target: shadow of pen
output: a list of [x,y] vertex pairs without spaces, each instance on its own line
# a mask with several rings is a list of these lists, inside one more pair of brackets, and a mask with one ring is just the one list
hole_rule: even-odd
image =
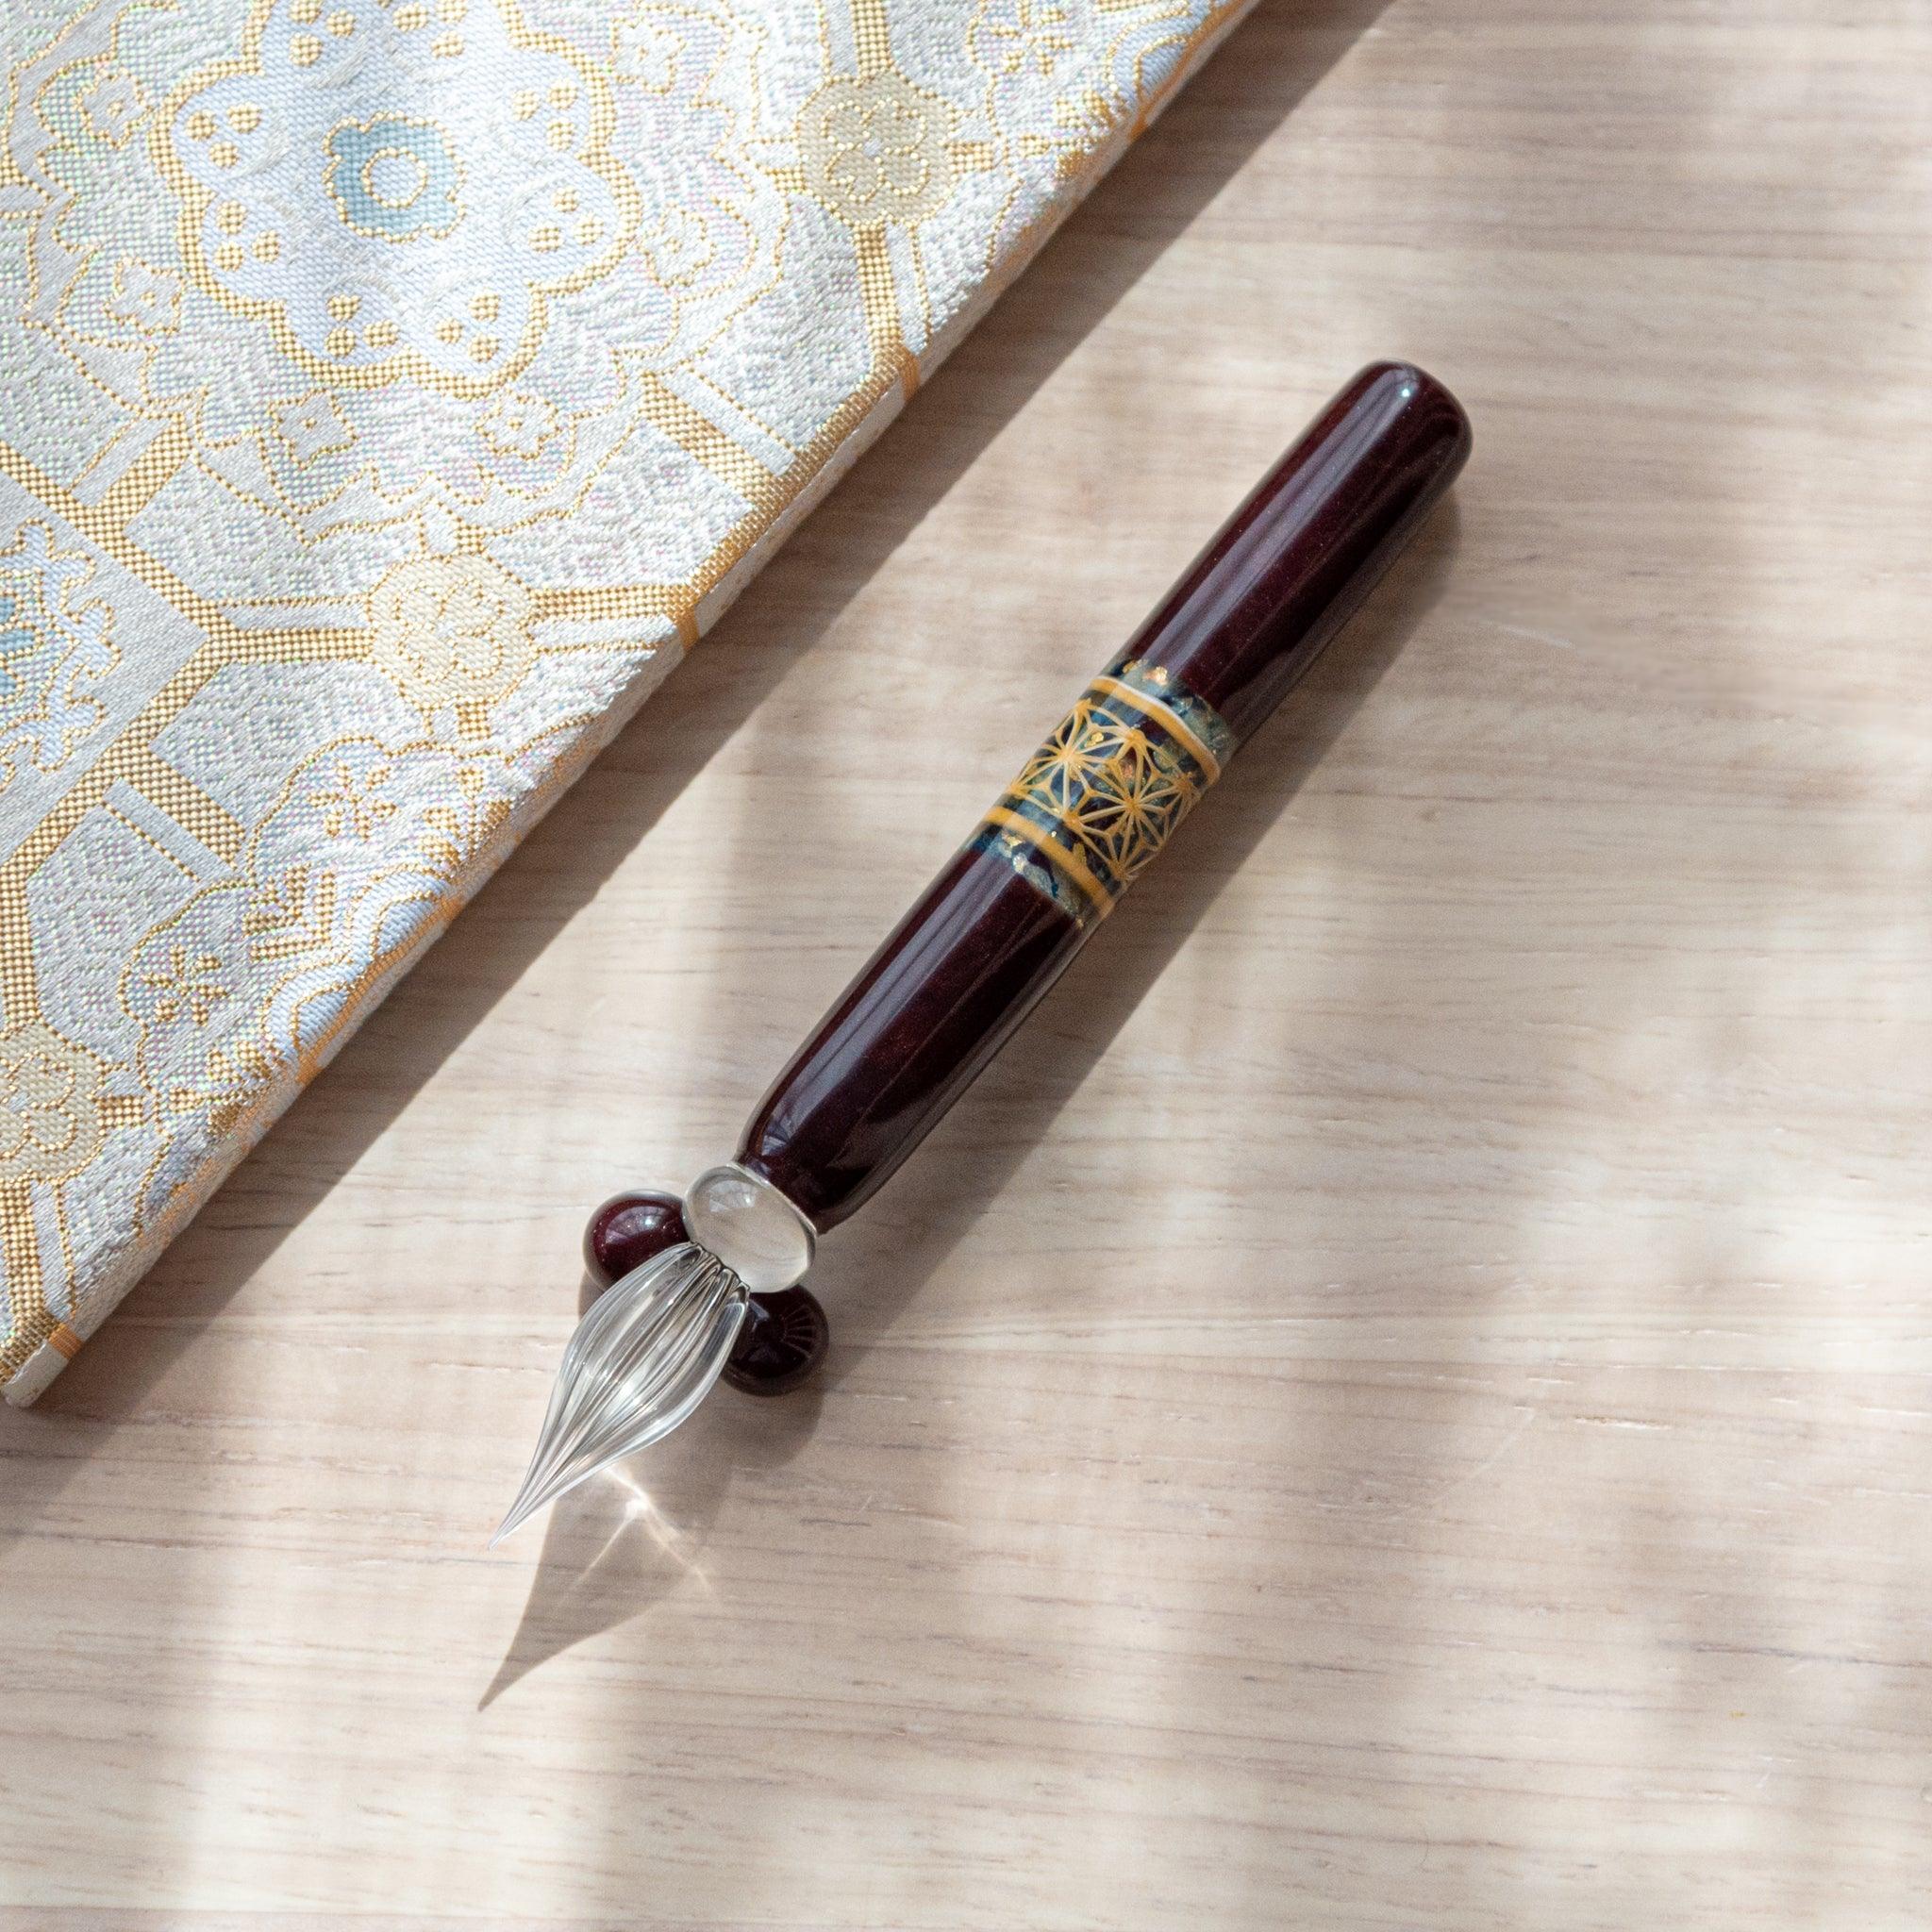
[[541,1550],[523,1610],[505,1657],[476,1707],[485,1709],[524,1676],[567,1649],[636,1618],[675,1589],[693,1579],[707,1588],[704,1556],[717,1516],[739,1476],[782,1467],[806,1445],[817,1424],[822,1394],[809,1387],[779,1401],[739,1400],[708,1404],[704,1427],[681,1429],[642,1457],[607,1470],[559,1499],[547,1512]]

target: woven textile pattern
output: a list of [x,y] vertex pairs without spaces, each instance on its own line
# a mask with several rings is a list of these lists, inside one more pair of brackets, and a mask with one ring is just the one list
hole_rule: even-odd
[[0,36],[9,77],[0,204],[0,1381],[16,1403],[38,1395],[209,1191],[645,694],[1163,100],[1246,0],[8,0]]

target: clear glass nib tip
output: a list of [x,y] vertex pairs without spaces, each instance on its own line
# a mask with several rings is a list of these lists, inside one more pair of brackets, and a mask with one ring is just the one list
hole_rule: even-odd
[[696,1408],[721,1374],[748,1308],[749,1293],[737,1275],[707,1249],[688,1242],[655,1257],[613,1284],[585,1314],[566,1349],[536,1449],[520,1491],[490,1542],[492,1548],[532,1514],[605,1468],[650,1445],[674,1430]]

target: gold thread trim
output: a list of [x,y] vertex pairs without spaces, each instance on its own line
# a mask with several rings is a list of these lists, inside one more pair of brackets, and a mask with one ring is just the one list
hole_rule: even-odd
[[897,300],[885,225],[874,222],[856,230],[854,238],[859,287],[875,364],[903,358],[906,354],[899,327]]
[[213,797],[153,751],[152,746],[144,745],[125,758],[125,780],[230,868],[238,859],[246,837],[246,828]]
[[741,497],[771,517],[782,508],[792,493],[781,478],[678,394],[655,373],[647,373],[640,379],[644,411],[652,425]]
[[176,417],[166,425],[138,459],[101,494],[96,512],[110,526],[121,532],[152,501],[191,458],[193,448],[192,431],[187,423]]
[[890,71],[891,64],[890,25],[885,0],[851,0],[851,14],[858,77],[864,80]]
[[1078,850],[1053,838],[1046,828],[1003,805],[997,805],[987,814],[986,822],[1024,837],[1059,868],[1090,897],[1099,916],[1104,916],[1113,908],[1113,896],[1088,866]]
[[5,1254],[7,1296],[11,1314],[12,1332],[0,1350],[0,1382],[10,1378],[49,1337],[57,1323],[45,1304],[38,1239],[32,1206],[32,1183],[23,1180],[0,1181],[0,1252]]
[[39,1017],[40,1009],[31,925],[27,903],[25,876],[0,875],[0,998],[4,998],[4,1014],[7,1024]]

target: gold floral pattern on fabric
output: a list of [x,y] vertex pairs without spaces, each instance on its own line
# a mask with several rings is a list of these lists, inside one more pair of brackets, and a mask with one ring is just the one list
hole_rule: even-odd
[[949,143],[956,116],[948,102],[917,90],[903,75],[888,71],[858,79],[844,76],[830,82],[811,97],[801,112],[797,135],[808,188],[832,214],[855,225],[884,222],[912,227],[943,206],[953,188],[954,169]]
[[512,575],[481,556],[410,558],[393,567],[371,594],[368,610],[373,655],[411,702],[430,711],[441,703],[487,702],[511,691],[531,667],[536,654],[530,627],[535,602],[528,589]]
[[[840,469],[887,424],[970,318],[1167,98],[1247,0],[69,0],[0,12],[7,161],[0,181],[0,1381],[9,1401],[32,1401],[230,1168],[692,642]],[[1083,821],[1099,849],[1169,808],[1158,792],[1123,779],[1121,821]]]
[[82,1171],[93,1158],[103,1140],[98,1093],[103,1068],[95,1058],[36,1021],[0,1031],[0,1179],[58,1180]]

